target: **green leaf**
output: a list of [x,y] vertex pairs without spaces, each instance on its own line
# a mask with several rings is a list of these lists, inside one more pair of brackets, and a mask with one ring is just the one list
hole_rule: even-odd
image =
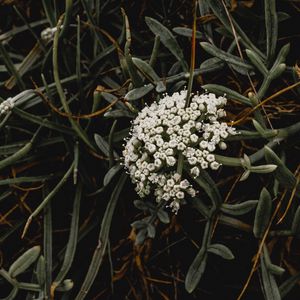
[[40,254],[41,248],[40,246],[34,246],[21,255],[10,267],[8,272],[10,276],[14,278],[25,271],[36,261]]
[[236,56],[222,50],[211,44],[207,42],[201,42],[200,44],[203,49],[210,54],[222,60],[227,63],[238,66],[239,67],[245,69],[245,72],[254,70],[253,69],[253,68],[250,64],[246,63],[240,58]]
[[209,218],[211,214],[210,213],[209,207],[203,203],[203,202],[200,198],[194,197],[190,199],[190,201],[193,207],[201,214],[207,219]]
[[250,175],[251,171],[250,173],[250,170],[245,170],[241,176],[239,180],[240,181],[242,182],[243,181],[247,180]]
[[150,223],[148,223],[147,226],[147,234],[149,238],[154,238],[156,233],[156,229],[155,229],[154,225],[153,225]]
[[[281,185],[289,190],[293,190],[295,187],[297,183],[297,181],[295,177],[292,172],[288,169],[282,161],[276,154],[272,149],[267,146],[264,147],[266,161],[269,163],[277,165],[277,169],[273,172],[274,177],[278,180]],[[296,196],[299,195],[299,184],[297,187],[297,191]]]
[[[181,27],[175,27],[172,29],[176,34],[190,38],[192,37],[192,30],[191,28]],[[204,39],[204,35],[201,32],[197,31],[195,33],[196,39]]]
[[133,202],[135,207],[141,210],[147,211],[148,210],[151,208],[154,208],[154,204],[153,206],[152,203],[141,200],[134,200],[134,202]]
[[280,50],[275,61],[273,66],[270,72],[273,72],[276,67],[280,64],[284,63],[288,54],[290,50],[290,45],[289,43],[285,45],[280,49]]
[[200,71],[204,72],[202,73],[207,73],[215,71],[221,69],[225,66],[225,64],[221,59],[214,57],[212,58],[210,58],[201,63],[200,67]]
[[163,223],[166,224],[170,223],[170,218],[168,213],[161,208],[162,209],[158,210],[157,215],[158,219]]
[[109,155],[109,145],[107,141],[102,137],[98,134],[94,134],[94,137],[96,144],[103,154],[108,157]]
[[[201,172],[199,176],[195,178],[189,173],[192,178],[206,193],[211,200],[214,206],[214,207],[218,207],[222,203],[222,199],[219,191],[215,183],[209,175],[205,170],[201,170]],[[190,169],[186,166],[184,166],[184,170],[190,172]]]
[[260,196],[256,210],[253,228],[253,232],[255,236],[255,237],[260,238],[262,237],[267,227],[270,220],[272,208],[272,201],[271,196],[267,189],[264,187],[261,192]]
[[132,58],[133,62],[141,73],[152,82],[154,83],[156,87],[156,91],[159,93],[165,92],[166,90],[165,84],[163,82],[160,78],[156,73],[152,67],[146,62],[138,58]]
[[36,272],[37,280],[40,286],[43,286],[45,282],[45,271],[46,273],[45,264],[45,259],[43,255],[40,255],[40,256],[37,263]]
[[227,260],[231,260],[234,259],[234,256],[231,251],[228,247],[222,244],[211,244],[207,249],[208,252],[215,254],[222,257],[223,258]]
[[227,214],[232,215],[238,216],[239,215],[243,215],[249,212],[255,208],[257,206],[258,200],[249,200],[242,203],[236,204],[231,204],[223,203],[220,208],[222,212]]
[[232,29],[231,22],[234,28],[238,37],[244,45],[245,47],[254,51],[263,58],[265,58],[265,56],[251,41],[245,33],[233,18],[231,15],[231,21],[230,23],[230,21],[221,1],[217,0],[209,0],[208,3],[213,12],[216,16],[222,23],[228,32],[229,31],[231,34],[233,38],[234,36]]
[[205,270],[207,261],[207,252],[205,248],[201,248],[195,258],[188,270],[185,280],[185,287],[188,293],[192,293],[198,284]]
[[103,185],[106,186],[110,183],[113,178],[122,168],[122,166],[118,164],[116,165],[113,166],[113,167],[109,169],[105,176],[103,180]]
[[235,100],[239,102],[247,105],[252,106],[251,101],[246,97],[242,95],[235,91],[220,85],[214,84],[205,84],[207,85],[203,85],[202,88],[209,91],[210,92],[212,92],[220,96],[224,96],[224,93],[228,99],[230,99]]
[[104,115],[104,117],[109,118],[117,118],[122,117],[131,118],[135,118],[136,115],[131,112],[132,111],[121,109],[115,109],[107,111]]
[[265,297],[266,300],[281,300],[279,289],[273,275],[270,273],[267,267],[265,260],[263,256],[261,256],[261,262],[262,280]]
[[273,164],[268,164],[264,165],[256,166],[251,166],[249,169],[250,172],[255,173],[259,173],[264,174],[273,172],[277,169],[277,165]]
[[249,59],[258,70],[265,76],[269,75],[268,74],[268,71],[260,57],[254,52],[252,50],[248,49],[246,49],[246,53]]
[[171,32],[171,31],[158,21],[152,18],[146,16],[145,20],[147,25],[154,34],[159,36],[161,41],[164,45],[177,59],[181,64],[184,71],[188,71],[188,67],[186,62],[185,62],[183,53],[175,38]]
[[91,262],[89,268],[79,292],[74,300],[80,300],[84,299],[87,295],[97,275],[103,259],[107,246],[109,236],[109,232],[111,225],[113,214],[115,210],[116,205],[127,178],[127,173],[122,173],[120,178],[115,187],[112,193],[108,204],[105,211],[102,221],[98,239],[98,244],[96,248]]
[[267,264],[267,267],[270,273],[274,275],[280,276],[283,275],[284,271],[285,273],[285,269],[277,265],[273,264],[269,264],[268,266]]
[[278,21],[276,9],[276,0],[265,0],[264,2],[265,18],[266,37],[267,55],[267,61],[271,63],[271,61],[275,55],[276,47],[278,32]]
[[83,186],[81,182],[79,182],[76,189],[75,194],[72,213],[72,218],[70,226],[70,230],[68,242],[67,244],[63,262],[58,274],[57,275],[51,286],[51,290],[54,294],[55,289],[59,286],[69,271],[72,265],[77,247],[78,240],[79,224],[80,207],[81,203],[82,197]]
[[135,245],[142,245],[147,237],[147,230],[148,229],[144,228],[140,230],[139,230],[138,234],[136,236],[135,241]]
[[143,220],[137,220],[130,224],[131,226],[132,227],[137,230],[139,230],[147,227],[148,225],[148,223]]
[[145,85],[141,87],[135,88],[129,91],[124,97],[127,101],[132,101],[137,100],[143,97],[147,94],[154,89],[154,85],[150,83],[150,84]]

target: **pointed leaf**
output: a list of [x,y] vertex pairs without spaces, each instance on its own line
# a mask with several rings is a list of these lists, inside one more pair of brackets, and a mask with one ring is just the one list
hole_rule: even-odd
[[231,260],[234,259],[234,256],[231,251],[228,247],[222,244],[212,244],[208,247],[207,251],[211,253],[215,254],[222,257],[223,258],[227,260]]
[[201,63],[200,67],[200,71],[207,73],[215,71],[221,69],[225,66],[225,64],[221,59],[214,57],[206,60],[202,63]]
[[107,141],[105,141],[105,139],[98,134],[94,134],[94,137],[96,144],[101,151],[104,155],[109,156],[109,145]]
[[264,258],[261,255],[261,261],[262,281],[265,294],[265,299],[268,300],[281,300],[279,289],[273,275],[268,271]]
[[260,194],[260,196],[256,210],[253,228],[253,230],[255,237],[260,238],[262,237],[267,227],[270,220],[272,208],[272,201],[271,196],[266,188],[263,188]]
[[205,270],[206,265],[207,261],[207,253],[205,248],[201,248],[198,253],[194,260],[189,268],[188,272],[185,279],[185,287],[188,293],[192,293],[198,284]]
[[145,85],[141,87],[130,90],[125,96],[124,98],[128,101],[132,101],[137,100],[143,97],[147,94],[152,90],[154,89],[154,85],[150,83],[150,84]]
[[118,164],[116,165],[113,166],[113,167],[109,169],[105,176],[103,180],[103,185],[106,186],[110,183],[113,178],[122,168],[122,166]]
[[36,270],[37,282],[38,280],[39,285],[43,286],[45,282],[45,276],[46,272],[45,263],[45,259],[43,255],[41,255],[38,260]]
[[133,58],[133,62],[137,67],[142,74],[151,81],[153,81],[156,87],[156,91],[159,93],[165,92],[166,90],[166,89],[165,85],[161,79],[156,73],[152,67],[146,62],[138,58]]
[[220,208],[222,212],[231,215],[236,215],[236,216],[245,214],[249,212],[257,206],[258,200],[249,200],[242,203],[236,204],[229,204],[225,203],[221,205],[221,208]]
[[[192,36],[192,30],[191,28],[181,27],[174,27],[172,30],[177,34],[183,36],[191,38]],[[204,39],[204,35],[201,32],[197,31],[195,33],[196,39]]]
[[264,2],[265,14],[265,20],[266,36],[267,56],[267,60],[270,62],[273,58],[275,54],[277,40],[278,30],[278,21],[276,9],[276,0],[265,0]]
[[184,59],[183,53],[175,38],[171,32],[171,31],[158,21],[152,18],[148,17],[145,18],[146,23],[150,29],[154,34],[159,36],[161,41],[164,45],[177,59],[179,61],[180,61],[184,71],[188,71],[188,67]]
[[268,72],[268,71],[260,57],[254,52],[252,50],[248,49],[246,49],[246,52],[247,56],[249,59],[258,70],[265,76],[267,76]]
[[[287,168],[283,162],[276,154],[272,149],[266,146],[265,145],[264,151],[265,149],[265,157],[267,162],[273,164],[277,165],[277,169],[273,172],[274,177],[278,180],[281,185],[289,190],[293,190],[295,187],[297,183],[297,181],[295,177],[291,171]],[[298,184],[297,191],[297,192],[295,196],[299,195],[299,186]]]
[[201,42],[200,44],[203,49],[207,52],[213,56],[217,57],[227,63],[229,63],[237,66],[241,68],[245,69],[245,72],[253,70],[253,67],[249,64],[245,62],[240,58],[236,56],[222,50],[211,44],[207,42]]
[[41,248],[40,246],[34,246],[21,255],[10,267],[8,272],[10,276],[14,278],[25,271],[36,261],[40,254]]

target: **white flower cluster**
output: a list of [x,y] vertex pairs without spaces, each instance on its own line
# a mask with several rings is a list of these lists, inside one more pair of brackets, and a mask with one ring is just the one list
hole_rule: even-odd
[[184,90],[171,96],[166,95],[159,102],[143,108],[134,121],[130,134],[130,138],[126,140],[126,144],[123,153],[125,166],[128,170],[133,183],[136,184],[136,190],[140,197],[145,197],[153,190],[158,202],[162,200],[170,202],[169,206],[176,213],[186,195],[195,196],[196,192],[189,181],[176,172],[179,154],[183,156],[184,162],[189,164],[191,174],[195,177],[199,176],[200,170],[210,168],[216,171],[220,165],[215,159],[214,152],[217,146],[221,149],[226,149],[225,139],[230,135],[236,134],[235,129],[217,120],[227,115],[222,108],[226,103],[226,98],[210,93],[192,95],[190,105],[186,108],[186,100],[187,92]]
[[0,116],[8,113],[13,108],[15,104],[14,99],[10,97],[11,98],[9,98],[1,103],[0,106]]

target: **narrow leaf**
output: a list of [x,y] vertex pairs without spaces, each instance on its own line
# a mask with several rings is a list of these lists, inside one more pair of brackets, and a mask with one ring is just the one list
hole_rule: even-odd
[[119,198],[124,185],[127,178],[127,174],[123,173],[120,178],[112,194],[109,202],[107,206],[102,220],[100,232],[99,233],[98,244],[96,248],[86,276],[82,285],[79,292],[74,300],[80,300],[84,299],[87,295],[97,275],[103,259],[106,249],[108,241],[110,228],[113,214],[115,210],[116,205]]
[[182,50],[178,44],[175,38],[171,32],[171,31],[158,21],[152,18],[148,17],[145,18],[146,23],[152,32],[156,35],[160,36],[160,40],[164,45],[177,59],[181,64],[184,71],[187,71],[188,69],[187,63],[185,62]]
[[185,287],[187,291],[187,292],[192,293],[198,284],[205,270],[206,265],[207,261],[207,253],[205,248],[201,248],[194,260],[189,268],[188,272],[185,279]]
[[152,90],[154,89],[154,85],[150,83],[151,84],[148,84],[138,88],[135,88],[131,90],[126,94],[124,98],[128,101],[132,101],[137,100],[143,97],[147,94]]
[[271,62],[275,54],[277,40],[278,32],[278,21],[276,9],[276,0],[265,0],[264,2],[265,14],[265,20],[266,36],[267,54],[267,58],[268,62]]
[[265,260],[263,256],[261,256],[261,261],[262,281],[265,294],[265,299],[268,300],[281,300],[279,289],[273,275],[269,272],[266,265]]
[[207,42],[201,42],[200,44],[203,49],[210,54],[216,57],[217,57],[227,63],[229,63],[245,69],[245,71],[249,71],[253,70],[253,68],[250,64],[246,63],[240,58],[236,56],[222,50],[211,44]]
[[208,252],[215,254],[222,257],[223,258],[227,260],[231,260],[234,259],[234,256],[231,251],[228,247],[222,244],[211,244],[207,249]]
[[122,166],[118,164],[116,166],[115,164],[112,168],[111,167],[108,171],[105,176],[103,181],[103,185],[106,186],[110,183],[113,178],[122,168]]
[[230,215],[234,215],[238,216],[239,215],[243,215],[249,212],[257,206],[258,200],[249,200],[242,203],[236,204],[231,204],[223,203],[220,208],[222,212]]
[[[265,156],[266,160],[268,163],[277,165],[277,169],[273,172],[274,177],[278,180],[281,185],[289,190],[293,190],[295,187],[297,183],[297,181],[294,175],[293,174],[286,166],[283,162],[276,154],[272,149],[266,146],[265,146],[264,150],[265,152]],[[297,191],[300,190],[298,184],[297,189]],[[296,196],[299,195],[299,192],[296,192]]]
[[271,196],[267,190],[266,188],[263,188],[261,192],[260,196],[256,210],[253,228],[253,230],[255,237],[260,238],[262,237],[268,225],[271,215],[272,205],[272,201]]
[[8,272],[10,276],[14,278],[15,277],[27,270],[37,259],[40,254],[41,248],[40,246],[34,246],[28,250],[15,261],[10,267]]
[[[191,38],[192,36],[192,30],[191,28],[181,27],[175,27],[171,30],[177,34],[183,36]],[[204,35],[201,32],[197,31],[195,33],[195,38],[198,39],[204,39]]]

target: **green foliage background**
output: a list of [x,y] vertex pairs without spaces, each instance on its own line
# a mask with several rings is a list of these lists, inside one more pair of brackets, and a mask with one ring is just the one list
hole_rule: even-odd
[[[300,6],[297,1],[254,0],[250,1],[118,1],[108,0],[44,1],[0,1],[0,99],[2,103],[11,96],[16,106],[0,115],[0,246],[0,297],[6,299],[298,299],[300,274],[299,253],[300,216],[299,199],[299,96],[300,90],[298,60],[299,54],[299,16]],[[162,94],[178,91],[188,86],[194,91],[206,90],[229,98],[227,122],[232,121],[241,134],[232,138],[225,154],[216,156],[223,166],[217,173],[204,172],[198,180],[200,194],[194,199],[189,199],[176,216],[150,198],[142,201],[138,199],[127,175],[120,165],[123,140],[128,134],[131,121],[145,104],[158,100]],[[53,40],[45,41],[40,38],[41,31],[48,27],[58,29]],[[195,41],[195,69],[190,67],[194,36]],[[192,30],[194,19],[197,31]]]

